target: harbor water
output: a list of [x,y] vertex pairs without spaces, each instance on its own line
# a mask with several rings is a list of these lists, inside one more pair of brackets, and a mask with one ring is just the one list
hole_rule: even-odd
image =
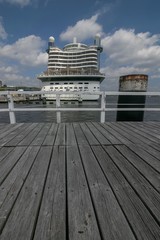
[[[23,123],[36,122],[56,122],[56,112],[52,111],[42,111],[30,112],[27,111],[23,112],[16,112],[16,122],[18,123],[25,122]],[[100,120],[100,112],[96,112],[88,110],[89,111],[63,112],[61,114],[61,121],[64,122],[75,122],[94,121],[99,122]],[[100,102],[96,101],[83,101],[82,103],[68,101],[69,102],[62,102],[61,105],[64,108],[97,108],[97,110],[100,106]],[[52,102],[47,102],[47,104],[43,104],[42,102],[24,103],[15,104],[16,109],[17,108],[51,108],[55,108],[56,106],[54,101]],[[152,96],[152,97],[147,96],[146,99],[145,107],[154,108],[159,108],[160,106],[160,97],[156,96]],[[144,116],[143,121],[160,121],[160,112],[158,111],[146,111],[145,113],[144,111]],[[107,96],[106,101],[106,107],[109,108],[116,108],[117,106],[118,97],[114,96]],[[106,114],[106,122],[112,122],[116,121],[117,112],[113,111],[107,111]],[[0,115],[0,123],[9,123],[9,116],[8,112],[1,112]],[[0,103],[0,108],[7,108],[7,104],[5,103]]]

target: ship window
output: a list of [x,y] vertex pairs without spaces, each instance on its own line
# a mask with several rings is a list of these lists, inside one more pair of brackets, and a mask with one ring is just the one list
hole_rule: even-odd
[[81,82],[77,83],[80,84],[84,84]]
[[93,88],[96,89],[96,87]]
[[84,89],[88,89],[88,87],[84,87]]
[[74,87],[74,89],[77,89],[77,87]]
[[60,89],[63,89],[63,87],[60,87]]
[[67,89],[67,87],[64,87],[64,89]]
[[53,85],[55,83],[50,83],[50,85]]
[[65,82],[64,84],[69,84]]
[[71,81],[69,84],[73,84]]
[[58,85],[60,83],[54,83]]
[[71,86],[70,89],[73,89]]
[[53,87],[50,87],[50,89],[53,89]]
[[86,84],[90,84],[87,82],[83,83]]
[[58,89],[58,87],[55,87],[55,89]]

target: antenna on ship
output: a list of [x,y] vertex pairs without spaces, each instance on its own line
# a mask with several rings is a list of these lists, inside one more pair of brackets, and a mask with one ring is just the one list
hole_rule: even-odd
[[56,39],[52,36],[49,37],[48,45],[47,54],[48,52],[49,54],[50,48],[54,47],[55,40]]
[[103,50],[102,46],[101,45],[101,39],[100,34],[96,34],[94,41],[94,45],[98,46],[97,47],[97,67],[99,71],[100,69],[100,54]]

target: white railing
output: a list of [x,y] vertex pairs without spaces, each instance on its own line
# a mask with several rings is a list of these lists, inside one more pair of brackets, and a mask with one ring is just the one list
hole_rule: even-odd
[[[6,108],[0,109],[0,112],[7,112],[9,113],[10,123],[12,124],[16,123],[16,121],[15,112],[32,111],[55,111],[56,113],[57,123],[61,123],[61,112],[68,111],[95,111],[100,112],[100,122],[103,123],[105,122],[105,112],[110,111],[160,111],[159,107],[154,108],[138,107],[137,108],[133,107],[127,107],[126,109],[126,105],[130,106],[134,105],[134,106],[139,104],[129,104],[123,103],[124,106],[125,104],[125,108],[113,107],[106,107],[106,96],[118,96],[122,95],[133,96],[160,96],[160,92],[114,92],[112,91],[108,92],[102,91],[104,92],[88,92],[64,92],[42,91],[24,91],[20,92],[16,91],[1,91],[0,93],[0,97],[5,96],[7,97],[8,107],[9,108]],[[16,108],[14,103],[14,99],[13,96],[18,95],[24,96],[23,95],[31,96],[35,95],[40,96],[43,94],[55,94],[56,96],[56,107],[54,108]],[[65,108],[61,107],[61,103],[60,96],[63,94],[69,94],[73,95],[73,94],[77,95],[81,94],[94,95],[99,95],[101,100],[101,102],[100,107],[94,108],[69,108]],[[140,106],[143,103],[139,103]],[[117,105],[118,107],[118,102]]]

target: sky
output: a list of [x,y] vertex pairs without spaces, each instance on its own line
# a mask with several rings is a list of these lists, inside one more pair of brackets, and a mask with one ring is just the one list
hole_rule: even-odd
[[72,42],[73,37],[77,37],[78,42],[82,42],[91,45],[93,44],[94,38],[97,33],[101,35],[101,40],[103,51],[101,54],[101,72],[105,73],[105,79],[101,85],[101,90],[110,91],[117,91],[119,84],[119,77],[123,75],[132,74],[146,74],[149,76],[148,85],[148,91],[160,91],[160,85],[160,0],[118,0],[56,0],[0,0],[0,80],[9,86],[41,86],[41,81],[37,79],[38,75],[47,69],[47,64],[48,56],[46,52],[49,37],[54,35],[56,47],[63,48],[65,44]]

